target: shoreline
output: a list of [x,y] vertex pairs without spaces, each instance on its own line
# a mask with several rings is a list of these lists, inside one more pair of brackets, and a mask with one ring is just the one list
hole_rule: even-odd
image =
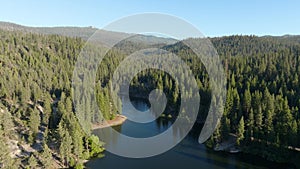
[[117,126],[123,124],[127,119],[127,117],[123,115],[117,115],[114,119],[105,121],[104,122],[92,125],[92,130],[101,129],[109,127]]
[[[105,121],[101,123],[95,124],[92,125],[92,130],[102,129],[105,128],[121,125],[127,120],[127,117],[123,115],[117,115],[114,119]],[[82,161],[84,165],[92,159],[87,159]]]

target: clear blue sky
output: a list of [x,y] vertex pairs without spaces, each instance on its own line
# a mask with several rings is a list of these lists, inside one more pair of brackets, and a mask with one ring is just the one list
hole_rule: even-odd
[[300,34],[300,0],[281,0],[230,0],[208,0],[204,1],[198,0],[129,0],[99,0],[97,1],[87,0],[13,0],[2,0],[0,3],[0,21],[7,21],[28,26],[94,26],[100,28],[113,21],[128,15],[146,12],[160,12],[177,16],[186,20],[195,26],[206,36],[218,36],[238,34],[273,35],[296,34]]

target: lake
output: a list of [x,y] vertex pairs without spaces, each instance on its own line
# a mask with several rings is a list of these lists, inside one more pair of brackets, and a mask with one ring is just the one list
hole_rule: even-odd
[[[149,169],[162,168],[166,169],[170,168],[175,169],[198,169],[202,168],[207,169],[221,169],[225,168],[232,169],[243,169],[250,168],[248,169],[259,168],[259,169],[268,168],[287,169],[291,167],[271,162],[259,157],[242,153],[232,154],[225,152],[216,152],[208,148],[204,145],[198,143],[198,139],[201,128],[201,124],[195,124],[192,131],[177,145],[165,153],[153,157],[134,159],[136,158],[129,158],[118,156],[106,151],[104,158],[98,158],[90,160],[86,165],[87,168],[94,169],[100,168],[103,169]],[[170,127],[172,127],[172,120],[165,118],[159,118],[153,122],[142,124],[133,122],[128,120],[120,126],[113,127],[114,129],[123,134],[133,137],[138,137],[143,138],[153,136],[166,130]],[[135,100],[131,103],[138,109],[144,111],[145,114],[151,113],[146,102],[142,100]],[[107,142],[106,141],[106,146],[117,146],[124,143],[121,138],[116,137]],[[127,109],[129,102],[123,101],[123,113],[126,117],[126,112],[131,111]],[[98,135],[101,139],[102,128],[94,131],[94,134]],[[170,137],[178,137],[178,133],[176,134],[170,135]]]

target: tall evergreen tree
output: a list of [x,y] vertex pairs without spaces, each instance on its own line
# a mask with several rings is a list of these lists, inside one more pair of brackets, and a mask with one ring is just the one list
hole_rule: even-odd
[[237,132],[237,144],[240,145],[240,142],[245,138],[244,134],[245,130],[244,117],[242,116],[239,122]]

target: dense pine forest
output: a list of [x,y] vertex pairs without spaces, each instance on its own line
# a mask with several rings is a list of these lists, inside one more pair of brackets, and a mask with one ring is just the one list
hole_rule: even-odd
[[[96,136],[86,134],[82,130],[74,113],[73,105],[71,97],[71,79],[76,58],[85,42],[78,38],[71,38],[54,35],[49,36],[27,33],[0,31],[1,45],[0,59],[1,69],[0,85],[1,137],[1,153],[0,159],[2,168],[35,168],[43,166],[46,168],[52,167],[56,168],[72,166],[83,167],[83,160],[96,156],[101,155],[103,149],[102,144]],[[109,101],[110,97],[105,86],[97,89],[98,95],[101,99],[101,105],[109,105]],[[113,118],[115,111],[107,106],[102,106],[103,112],[103,116],[108,119]]]
[[[16,31],[0,31],[0,125],[0,163],[2,168],[34,168],[41,167],[48,168],[71,167],[82,168],[84,160],[103,155],[103,143],[95,136],[83,131],[76,117],[72,97],[71,81],[76,60],[85,43],[85,39],[55,35],[44,35],[32,33],[24,33]],[[220,56],[227,76],[227,95],[223,116],[214,134],[205,144],[214,149],[234,136],[236,146],[244,152],[260,155],[272,161],[295,163],[299,160],[300,136],[300,84],[299,80],[300,68],[300,38],[296,36],[274,37],[239,36],[231,36],[210,39]],[[214,103],[216,98],[211,98],[209,82],[209,78],[203,65],[193,52],[180,42],[170,45],[161,43],[156,45],[144,43],[124,42],[113,49],[107,54],[99,67],[96,82],[96,97],[102,115],[94,114],[89,115],[91,123],[100,123],[105,119],[113,119],[119,111],[120,104],[113,106],[112,97],[109,91],[112,74],[122,60],[132,51],[154,46],[173,52],[182,58],[191,69],[195,76],[201,97],[201,104],[198,117],[199,124],[205,120],[210,102]],[[178,86],[169,74],[156,70],[148,70],[140,73],[131,81],[130,92],[132,96],[139,97],[147,95],[152,89],[157,88],[164,90],[168,99],[167,114],[175,118],[180,102],[180,92]],[[83,104],[82,110],[89,112]],[[193,97],[193,93],[188,93]]]
[[212,40],[220,56],[224,58],[224,63],[227,72],[228,86],[227,97],[224,115],[218,128],[213,138],[213,142],[217,143],[227,138],[229,133],[234,133],[237,137],[237,144],[241,146],[244,151],[259,155],[275,161],[287,162],[292,160],[296,164],[299,159],[300,135],[299,106],[299,78],[298,76],[300,68],[299,61],[299,52],[300,48],[299,41],[299,37],[263,37],[259,38],[251,36],[244,37],[238,36],[232,36],[234,37],[216,38]]
[[[272,161],[283,162],[291,162],[297,164],[299,159],[300,135],[299,102],[300,104],[299,86],[299,79],[298,75],[300,70],[299,60],[300,44],[299,36],[269,37],[243,36],[231,36],[210,39],[222,60],[227,76],[227,94],[223,117],[218,125],[214,135],[206,143],[206,145],[217,150],[227,150],[221,146],[230,140],[234,140],[239,150],[264,157]],[[176,110],[180,107],[180,92],[172,79],[168,74],[157,71],[142,72],[142,73],[132,81],[132,94],[137,93],[147,94],[155,87],[159,88],[164,90],[168,97],[167,113],[176,114]],[[180,42],[173,45],[164,46],[163,49],[174,52],[182,58],[190,67],[196,77],[201,97],[201,104],[198,116],[198,122],[204,122],[207,115],[209,104],[214,104],[217,98],[211,98],[209,82],[209,78],[205,69],[201,62],[189,48]]]

